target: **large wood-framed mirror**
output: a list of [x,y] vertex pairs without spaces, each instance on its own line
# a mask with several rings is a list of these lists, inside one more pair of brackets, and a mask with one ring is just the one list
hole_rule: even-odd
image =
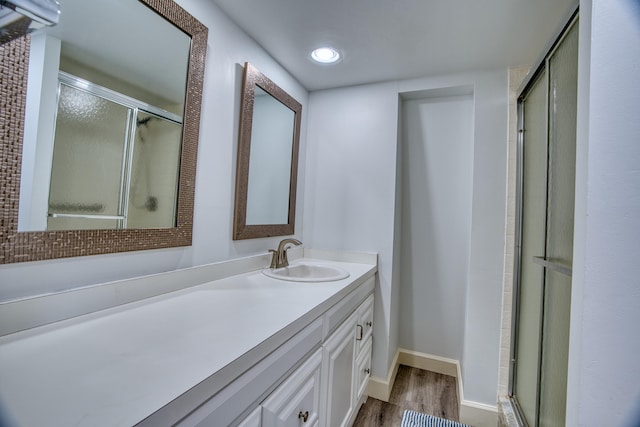
[[191,245],[192,233],[196,161],[208,28],[171,0],[60,0],[60,23],[55,27],[0,45],[0,181],[0,264]]
[[290,235],[295,233],[295,216],[299,142],[302,105],[250,63],[245,62],[242,91],[236,181],[235,208],[233,236],[234,240]]

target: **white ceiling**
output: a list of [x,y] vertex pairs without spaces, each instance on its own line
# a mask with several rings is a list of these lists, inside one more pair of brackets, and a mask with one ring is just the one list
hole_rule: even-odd
[[[577,0],[223,0],[213,0],[226,14],[253,38],[309,90],[313,90],[375,82],[499,67],[531,65],[541,55],[548,42],[574,8]],[[309,56],[312,49],[327,44],[339,48],[344,60],[331,66],[312,63]]]

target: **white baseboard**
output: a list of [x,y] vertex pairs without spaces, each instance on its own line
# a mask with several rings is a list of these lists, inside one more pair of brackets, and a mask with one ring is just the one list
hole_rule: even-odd
[[399,365],[404,365],[455,377],[457,381],[457,388],[460,422],[477,427],[496,427],[498,422],[498,411],[497,406],[484,404],[464,399],[463,385],[459,361],[404,349],[398,349],[395,356],[386,379],[375,377],[370,378],[367,391],[369,396],[383,401],[388,402],[391,391]]
[[460,422],[466,424],[476,427],[496,427],[498,424],[498,411],[497,406],[488,405],[466,400],[463,400],[460,405],[459,414]]
[[399,349],[395,355],[390,368],[387,378],[383,379],[378,377],[371,376],[367,388],[367,392],[368,396],[386,402],[388,402],[395,380],[398,368],[400,364],[399,361]]
[[456,360],[427,354],[404,349],[399,349],[399,364],[413,367],[455,377],[459,377],[459,362]]

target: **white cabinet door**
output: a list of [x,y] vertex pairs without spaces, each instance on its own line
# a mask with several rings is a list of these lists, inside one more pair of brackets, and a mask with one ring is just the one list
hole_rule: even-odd
[[355,355],[355,334],[356,313],[353,313],[327,340],[323,346],[323,366],[322,393],[323,399],[321,424],[326,427],[344,427],[349,421],[354,409],[354,383],[353,379]]
[[318,425],[320,402],[320,375],[322,350],[319,349],[280,385],[265,401],[262,406],[262,427],[312,427]]
[[356,362],[355,385],[355,393],[356,391],[355,401],[359,403],[366,390],[371,372],[372,341],[372,337],[369,337],[361,348],[360,354],[358,356]]

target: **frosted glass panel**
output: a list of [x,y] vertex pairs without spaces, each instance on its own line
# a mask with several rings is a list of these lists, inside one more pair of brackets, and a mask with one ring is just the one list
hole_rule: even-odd
[[540,379],[541,383],[539,425],[552,427],[564,425],[566,408],[567,369],[568,363],[570,309],[571,293],[571,277],[547,269],[546,278],[544,328],[543,329],[543,347]]
[[[549,105],[550,110],[548,199],[547,226],[547,259],[571,268],[572,262],[575,185],[576,118],[577,102],[578,28],[577,23],[567,34],[564,40],[549,61],[550,78]],[[556,426],[564,424],[566,405],[566,387],[569,339],[571,288],[571,277],[563,275],[547,269],[545,295],[542,362],[541,367],[540,426]]]
[[577,100],[578,25],[576,20],[563,36],[556,49],[548,58],[540,77],[528,91],[523,104],[524,139],[522,172],[522,227],[520,276],[514,393],[524,418],[530,426],[561,426],[565,424],[570,312],[575,186],[576,123]]
[[173,122],[140,111],[137,119],[131,171],[127,217],[127,228],[167,228],[174,227],[176,222],[176,211],[182,126]]
[[577,105],[578,27],[577,23],[568,33],[564,40],[549,61],[550,83],[549,99],[550,115],[549,142],[549,199],[547,245],[547,259],[571,267],[572,263],[575,186],[576,119]]
[[[62,84],[60,88],[56,125],[49,200],[49,214],[78,215],[106,215],[115,216],[119,214],[121,195],[121,183],[119,178],[122,174],[124,150],[128,109],[118,104],[69,86]],[[86,228],[86,221],[76,224],[72,220],[60,221],[50,218],[47,229],[75,229]],[[107,228],[114,228],[117,222],[111,221]]]
[[524,102],[524,118],[525,128],[523,146],[523,169],[524,177],[523,186],[521,279],[520,286],[519,316],[517,350],[517,365],[515,391],[521,410],[529,423],[533,424],[536,417],[539,369],[539,339],[541,323],[543,284],[543,269],[532,261],[532,257],[544,256],[545,246],[546,188],[547,137],[547,77],[546,72],[540,76]]

